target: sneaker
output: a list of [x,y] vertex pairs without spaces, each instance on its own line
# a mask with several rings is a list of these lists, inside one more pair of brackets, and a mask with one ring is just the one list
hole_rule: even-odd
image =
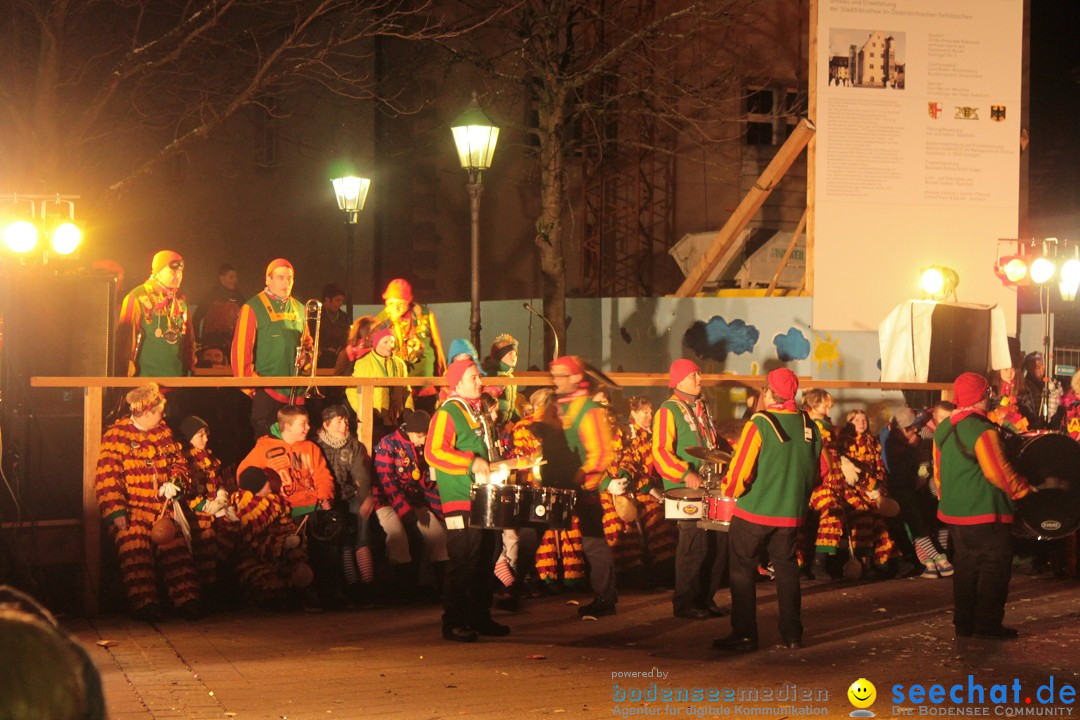
[[616,615],[616,607],[614,603],[607,603],[597,599],[587,605],[579,607],[578,614],[581,617],[589,617],[598,618],[604,616]]
[[938,572],[941,577],[951,577],[954,573],[954,568],[944,555],[939,555],[934,558],[934,563]]
[[939,579],[941,576],[935,563],[932,561],[926,565],[924,570],[919,577],[925,579]]
[[478,635],[477,631],[465,626],[457,627],[444,627],[442,631],[443,638],[450,641],[471,643],[477,641]]

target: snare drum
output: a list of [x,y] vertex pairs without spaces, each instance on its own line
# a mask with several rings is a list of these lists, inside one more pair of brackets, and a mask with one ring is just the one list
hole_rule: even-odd
[[490,529],[515,529],[520,526],[519,515],[520,495],[521,487],[510,485],[474,483],[471,487],[471,507],[470,522],[472,526]]
[[729,530],[736,502],[734,498],[728,497],[716,489],[707,493],[704,499],[705,503],[704,516],[699,522],[699,527],[709,530],[725,531]]
[[576,500],[576,491],[572,489],[547,488],[549,493],[547,509],[548,515],[548,522],[551,528],[562,530],[570,530],[573,526],[573,513]]
[[521,526],[532,525],[540,525],[547,527],[549,523],[549,506],[551,502],[550,497],[552,490],[548,488],[540,488],[528,486],[520,486],[519,517]]
[[698,489],[682,488],[677,488],[667,491],[664,495],[664,502],[665,518],[671,520],[698,520],[703,517],[704,505],[704,492]]

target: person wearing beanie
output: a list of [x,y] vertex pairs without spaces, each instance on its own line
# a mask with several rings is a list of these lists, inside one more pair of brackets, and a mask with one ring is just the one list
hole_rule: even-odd
[[474,482],[485,483],[490,480],[490,434],[481,404],[482,382],[479,369],[471,359],[462,359],[450,364],[445,373],[446,383],[451,390],[446,400],[433,414],[424,450],[425,458],[433,470],[447,530],[447,556],[443,598],[442,632],[444,639],[460,642],[475,642],[479,636],[506,636],[511,628],[491,620],[492,584],[494,565],[495,531],[470,524],[471,487]]
[[738,500],[729,530],[730,582],[732,602],[731,635],[714,641],[713,647],[724,651],[745,652],[758,650],[756,579],[760,553],[765,548],[775,569],[781,645],[789,649],[800,649],[802,641],[801,594],[796,551],[799,527],[806,513],[812,489],[827,467],[828,461],[817,426],[806,414],[796,410],[795,399],[799,385],[797,376],[789,369],[781,367],[769,372],[762,396],[764,410],[754,414],[744,428],[736,446],[736,452],[721,485],[722,493]]
[[[262,292],[246,301],[241,308],[232,342],[231,359],[233,374],[238,377],[294,376],[297,349],[305,335],[306,321],[304,306],[291,296],[295,275],[293,267],[288,260],[279,258],[270,262],[266,270],[265,287]],[[279,409],[289,404],[292,387],[271,387],[248,390],[252,397],[251,422],[256,438],[267,435]],[[295,403],[303,405],[303,396],[296,398]]]
[[[395,355],[405,362],[410,377],[437,377],[443,375],[447,365],[435,316],[428,307],[414,302],[411,285],[404,279],[398,278],[391,281],[382,295],[386,306],[375,318],[375,325],[387,323],[391,326],[396,340]],[[430,412],[434,409],[438,395],[435,386],[422,386],[414,389],[413,393],[416,399],[416,407]]]
[[348,528],[355,527],[355,532],[346,535],[341,542],[341,564],[345,585],[345,593],[352,602],[367,602],[367,590],[373,579],[374,569],[370,544],[370,522],[375,503],[372,491],[367,452],[356,436],[350,433],[348,410],[342,404],[325,406],[321,414],[322,424],[316,435],[316,441],[322,451],[336,486],[335,510],[351,517]]
[[[353,364],[353,377],[372,378],[402,378],[408,376],[408,369],[404,361],[394,353],[396,341],[392,327],[385,323],[374,328],[369,336],[371,350],[360,356]],[[401,422],[404,410],[414,408],[414,399],[408,386],[374,386],[372,393],[372,441],[375,445]],[[346,396],[357,417],[361,417],[361,393],[359,387],[349,387],[346,391]]]
[[[510,335],[504,333],[496,337],[483,364],[483,368],[487,375],[501,377],[513,377],[518,360],[518,341]],[[498,400],[498,416],[497,421],[500,426],[520,420],[524,414],[519,403],[519,387],[515,384],[492,387],[488,389]]]
[[1013,501],[1025,497],[1036,489],[1014,469],[1006,457],[999,430],[986,416],[989,403],[989,386],[984,376],[968,371],[957,377],[953,384],[956,412],[939,424],[934,436],[933,462],[936,493],[939,499],[938,518],[948,525],[954,552],[953,566],[954,627],[958,638],[976,636],[994,639],[1016,638],[1019,632],[1003,625],[1012,566],[1011,527],[1014,511]]
[[600,496],[603,482],[615,456],[611,427],[606,409],[592,400],[592,388],[586,377],[584,363],[577,356],[564,356],[553,360],[549,367],[555,389],[557,410],[569,448],[576,455],[581,465],[573,478],[578,490],[574,513],[582,534],[582,548],[589,565],[589,578],[595,597],[592,602],[579,608],[579,617],[598,617],[616,614],[617,593],[613,554],[604,534],[603,521],[603,506]]
[[179,254],[166,250],[154,254],[150,276],[145,282],[132,289],[123,300],[117,324],[115,371],[117,375],[145,377],[175,377],[188,375],[195,363],[195,338],[187,301],[180,289],[184,271],[184,260]]
[[[691,359],[679,358],[670,365],[668,386],[673,390],[672,396],[661,405],[654,416],[652,434],[652,459],[666,491],[678,488],[700,489],[703,479],[700,473],[703,461],[687,452],[690,447],[717,448],[720,441],[707,399],[703,398],[700,368]],[[711,615],[727,614],[712,600],[721,581],[727,556],[726,533],[709,531],[698,527],[696,520],[677,521],[678,537],[675,558],[675,586],[672,598],[674,616],[702,621]],[[705,567],[711,557],[710,568]]]
[[157,384],[152,383],[131,390],[125,397],[132,413],[114,422],[104,433],[95,472],[95,491],[102,515],[109,527],[118,551],[121,574],[133,616],[153,623],[164,618],[156,587],[160,578],[174,607],[186,617],[195,618],[201,615],[198,580],[188,542],[180,531],[165,544],[155,545],[151,539],[151,529],[161,514],[163,502],[176,509],[181,494],[190,481],[186,459],[168,426],[162,422],[166,401]]
[[447,559],[447,533],[441,522],[442,508],[436,484],[431,480],[424,452],[431,416],[424,410],[406,410],[404,420],[395,432],[384,437],[376,447],[374,456],[375,476],[374,496],[376,517],[386,535],[386,553],[390,566],[392,590],[399,599],[407,599],[418,587],[431,587],[430,595],[436,595]]
[[197,534],[197,542],[193,542],[194,560],[204,595],[218,594],[219,567],[228,562],[239,538],[240,528],[237,515],[229,500],[229,492],[221,472],[221,463],[208,448],[209,430],[207,423],[199,416],[188,416],[180,422],[180,434],[185,442],[184,453],[187,459],[190,482],[185,489],[184,497],[195,521],[192,527],[193,534]]

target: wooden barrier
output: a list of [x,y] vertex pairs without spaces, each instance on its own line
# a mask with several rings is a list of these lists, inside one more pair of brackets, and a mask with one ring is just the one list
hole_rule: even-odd
[[[345,376],[319,375],[316,379],[287,377],[236,378],[223,369],[197,370],[194,377],[156,378],[124,377],[31,377],[30,386],[41,388],[83,388],[84,398],[82,517],[87,584],[83,589],[83,609],[89,616],[97,613],[100,582],[100,548],[102,523],[95,490],[95,472],[103,430],[103,388],[129,388],[141,386],[152,381],[169,388],[221,388],[290,387],[307,388],[312,385],[327,387],[356,387],[360,389],[360,439],[371,453],[372,403],[374,387],[425,386],[443,386],[447,381],[440,377],[382,378],[360,378]],[[897,391],[906,389],[951,392],[951,384],[935,383],[914,384],[824,380],[800,377],[800,386],[839,389],[876,389],[884,391]],[[608,373],[608,377],[623,387],[667,387],[668,374],[644,373]],[[523,386],[551,385],[550,375],[543,372],[522,372],[513,377],[484,377],[484,386],[518,385]],[[763,377],[754,375],[704,374],[701,378],[704,386],[733,385],[755,388],[762,386]]]

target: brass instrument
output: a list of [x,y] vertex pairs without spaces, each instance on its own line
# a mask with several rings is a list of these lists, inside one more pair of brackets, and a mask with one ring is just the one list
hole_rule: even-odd
[[[294,365],[294,377],[308,377],[311,381],[315,381],[319,354],[319,340],[323,303],[316,299],[309,299],[304,306],[304,330],[296,350]],[[302,394],[303,398],[320,397],[325,397],[314,384],[309,384]],[[298,394],[298,387],[294,386],[290,393],[290,404],[294,404]],[[311,324],[314,320],[314,332],[311,331]]]

